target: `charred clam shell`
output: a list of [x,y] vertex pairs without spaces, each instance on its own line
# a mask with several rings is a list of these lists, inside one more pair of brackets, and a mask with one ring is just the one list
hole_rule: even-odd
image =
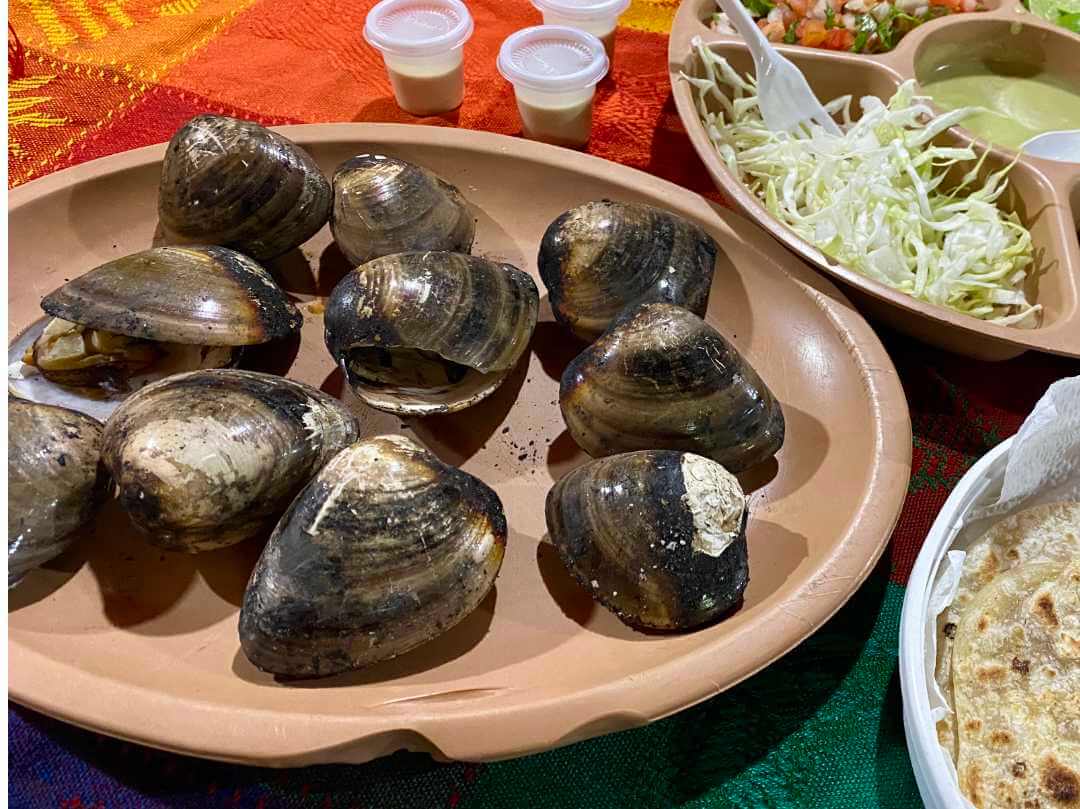
[[102,455],[116,485],[120,504],[151,543],[170,550],[198,551],[227,546],[255,535],[271,526],[299,490],[332,455],[358,438],[358,419],[334,398],[302,383],[268,374],[236,370],[212,370],[176,375],[143,388],[123,402],[108,421],[104,430]]
[[446,464],[404,437],[382,436],[355,444],[335,456],[295,500],[279,522],[254,571],[245,594],[238,630],[244,654],[261,670],[291,677],[318,677],[360,668],[397,656],[441,634],[470,614],[490,591],[503,560],[507,531],[503,508],[496,494],[478,479]]
[[168,373],[207,367],[221,367],[234,363],[238,347],[267,342],[298,331],[303,317],[265,270],[249,257],[224,247],[157,247],[108,262],[63,285],[42,300],[42,309],[51,316],[25,354],[24,362],[35,367],[49,381],[64,385],[125,390],[131,377],[152,371]]
[[401,253],[376,259],[352,271],[334,288],[325,310],[325,342],[331,354],[344,371],[355,394],[371,407],[399,414],[426,414],[456,411],[482,400],[499,386],[525,352],[537,321],[538,293],[532,278],[515,267],[464,254],[445,252]]
[[628,313],[570,363],[562,375],[559,401],[567,427],[577,444],[594,457],[647,448],[683,450],[707,456],[735,473],[772,457],[782,446],[785,426],[781,406],[756,372],[728,341],[696,315],[677,306],[651,303]]
[[106,478],[99,465],[102,427],[96,420],[67,409],[15,399],[8,399],[8,569],[9,587],[21,579],[25,573],[62,553],[78,535],[78,530],[92,520],[102,499]]
[[158,208],[160,222],[167,237],[176,241],[227,245],[259,260],[271,259],[303,243],[316,233],[328,219],[331,201],[331,186],[309,154],[291,141],[255,123],[218,115],[200,115],[190,120],[174,134],[167,147],[160,180]]
[[333,204],[330,223],[335,240],[342,252],[355,267],[381,256],[404,252],[433,250],[469,253],[475,234],[475,222],[459,190],[424,168],[399,159],[375,154],[363,154],[350,159],[337,168],[333,177]]
[[586,591],[631,627],[659,630],[689,629],[714,619],[739,602],[749,580],[746,537],[747,503],[737,480],[719,464],[691,453],[660,450],[635,452],[594,460],[567,473],[549,492],[545,506],[549,535],[567,569]]
[[589,202],[565,212],[549,225],[542,239],[538,260],[540,275],[548,289],[554,316],[587,342],[600,335],[626,306],[660,301],[680,305],[704,317],[718,250],[717,244],[702,228],[672,213],[647,205],[606,200]]

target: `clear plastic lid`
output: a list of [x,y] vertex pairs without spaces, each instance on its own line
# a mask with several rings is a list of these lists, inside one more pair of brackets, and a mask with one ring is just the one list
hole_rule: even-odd
[[608,59],[602,42],[595,36],[575,28],[552,25],[541,25],[517,31],[506,39],[501,46],[497,63],[498,71],[511,83],[544,92],[564,92],[584,89],[598,83],[608,71]]
[[554,14],[569,19],[587,21],[609,19],[620,15],[630,6],[630,0],[532,0],[533,5],[540,11]]
[[473,33],[473,20],[465,4],[459,0],[382,0],[368,13],[363,31],[364,39],[379,51],[400,56],[431,56],[441,54],[463,45]]

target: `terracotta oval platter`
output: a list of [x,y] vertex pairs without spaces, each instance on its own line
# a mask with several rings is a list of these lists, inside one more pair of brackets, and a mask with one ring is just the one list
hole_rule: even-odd
[[[752,62],[741,37],[713,32],[706,23],[718,8],[714,0],[684,0],[679,7],[669,41],[669,72],[678,113],[697,152],[715,182],[744,214],[762,224],[778,241],[840,282],[861,308],[891,326],[931,344],[983,360],[1004,360],[1033,349],[1080,358],[1080,164],[1034,158],[977,141],[976,152],[989,151],[985,171],[997,170],[1018,159],[1010,173],[1010,188],[998,203],[1006,210],[1015,211],[1031,232],[1035,251],[1034,276],[1027,289],[1028,296],[1044,307],[1040,326],[1026,330],[993,324],[916,299],[836,263],[776,219],[723,163],[703,126],[690,87],[679,74],[700,75],[700,60],[691,48],[696,36],[743,74],[753,73]],[[850,93],[857,99],[871,94],[887,101],[904,79],[925,80],[957,56],[967,60],[1008,58],[1024,65],[1045,69],[1078,86],[1076,66],[1080,53],[1080,36],[1026,12],[1018,1],[984,0],[985,11],[947,16],[922,24],[906,35],[893,50],[879,54],[858,54],[783,44],[777,48],[801,69],[820,100],[825,101]],[[943,137],[965,146],[976,139],[963,127],[954,127]]]
[[[281,766],[326,762],[362,762],[405,747],[449,759],[490,760],[530,753],[661,718],[730,687],[791,649],[835,612],[867,576],[896,523],[910,475],[911,433],[907,407],[894,368],[874,333],[834,286],[805,267],[754,225],[676,186],[639,172],[582,154],[501,136],[440,128],[348,124],[290,127],[280,130],[309,149],[326,173],[354,154],[376,150],[421,163],[460,187],[479,220],[475,253],[511,262],[536,275],[536,250],[546,225],[564,210],[596,197],[642,201],[667,208],[702,224],[722,246],[707,318],[747,356],[783,404],[789,434],[777,462],[742,478],[751,498],[749,541],[751,580],[743,605],[725,620],[695,633],[669,636],[632,632],[576,586],[545,541],[544,498],[552,482],[585,458],[566,433],[557,404],[559,375],[581,346],[554,322],[545,295],[529,356],[492,398],[457,414],[403,421],[357,404],[367,434],[404,432],[495,488],[505,504],[510,530],[506,560],[494,592],[462,625],[414,652],[360,673],[285,685],[253,668],[240,651],[237,635],[238,606],[260,542],[193,556],[161,553],[138,539],[112,504],[74,552],[33,573],[9,595],[10,696],[18,702],[83,727],[161,748],[223,760]],[[157,145],[96,161],[34,181],[10,194],[10,337],[39,317],[39,298],[64,280],[108,259],[144,248],[155,238],[157,180],[164,146]],[[272,267],[306,311],[302,340],[287,374],[341,395],[342,383],[323,345],[320,299],[348,268],[326,229]]]

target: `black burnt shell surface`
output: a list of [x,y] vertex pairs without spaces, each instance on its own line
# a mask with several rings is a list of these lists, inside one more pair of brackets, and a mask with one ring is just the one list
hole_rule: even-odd
[[114,480],[121,506],[150,543],[169,550],[195,552],[228,546],[270,529],[295,495],[332,455],[358,438],[359,420],[337,400],[309,385],[269,374],[236,370],[208,370],[176,375],[141,389],[124,401],[107,421],[103,438],[102,457]]
[[573,440],[594,458],[639,449],[670,449],[698,453],[722,464],[734,473],[770,459],[783,445],[785,424],[781,406],[760,376],[725,338],[695,314],[671,304],[649,304],[627,312],[567,366],[560,382],[560,407]]
[[739,603],[749,580],[746,534],[748,514],[744,499],[734,519],[728,544],[720,551],[702,540],[702,532],[687,499],[687,474],[704,474],[704,483],[712,489],[725,488],[734,500],[742,496],[736,480],[715,463],[687,453],[661,450],[634,452],[591,461],[570,471],[553,486],[546,499],[546,519],[550,538],[567,570],[588,593],[633,628],[655,630],[686,630],[711,622]]
[[354,444],[333,458],[295,500],[279,522],[255,568],[246,591],[239,624],[241,646],[248,659],[261,670],[292,678],[320,677],[364,667],[397,656],[446,631],[475,610],[492,587],[504,556],[507,528],[502,505],[494,491],[474,477],[444,463],[402,436],[382,436]]
[[265,269],[249,257],[230,249],[214,246],[156,247],[105,263],[76,278],[44,297],[41,305],[46,314],[85,326],[134,338],[165,342],[212,346],[239,346],[263,343],[295,333],[302,326],[303,317]]
[[102,425],[86,415],[63,408],[16,399],[8,399],[8,586],[20,580],[26,573],[62,553],[78,536],[79,530],[92,521],[104,497],[107,477],[100,465]]
[[180,242],[215,244],[231,247],[261,261],[275,257],[309,240],[328,220],[331,204],[331,185],[310,155],[292,141],[255,123],[226,116],[206,114],[191,119],[174,134],[167,147],[159,186],[158,209],[160,222],[167,238]]
[[585,203],[562,214],[549,225],[542,239],[538,257],[539,274],[547,288],[555,317],[587,342],[599,336],[625,307],[651,302],[665,302],[682,306],[704,317],[719,248],[716,242],[699,226],[675,214],[644,204],[599,200]]

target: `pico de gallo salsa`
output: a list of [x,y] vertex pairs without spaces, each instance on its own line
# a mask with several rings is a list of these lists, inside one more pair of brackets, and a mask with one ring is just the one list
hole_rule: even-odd
[[[980,0],[830,0],[742,0],[769,41],[859,53],[876,53],[891,50],[907,32],[925,22],[948,14],[981,10]],[[724,13],[713,14],[712,29],[724,33],[735,33]]]

